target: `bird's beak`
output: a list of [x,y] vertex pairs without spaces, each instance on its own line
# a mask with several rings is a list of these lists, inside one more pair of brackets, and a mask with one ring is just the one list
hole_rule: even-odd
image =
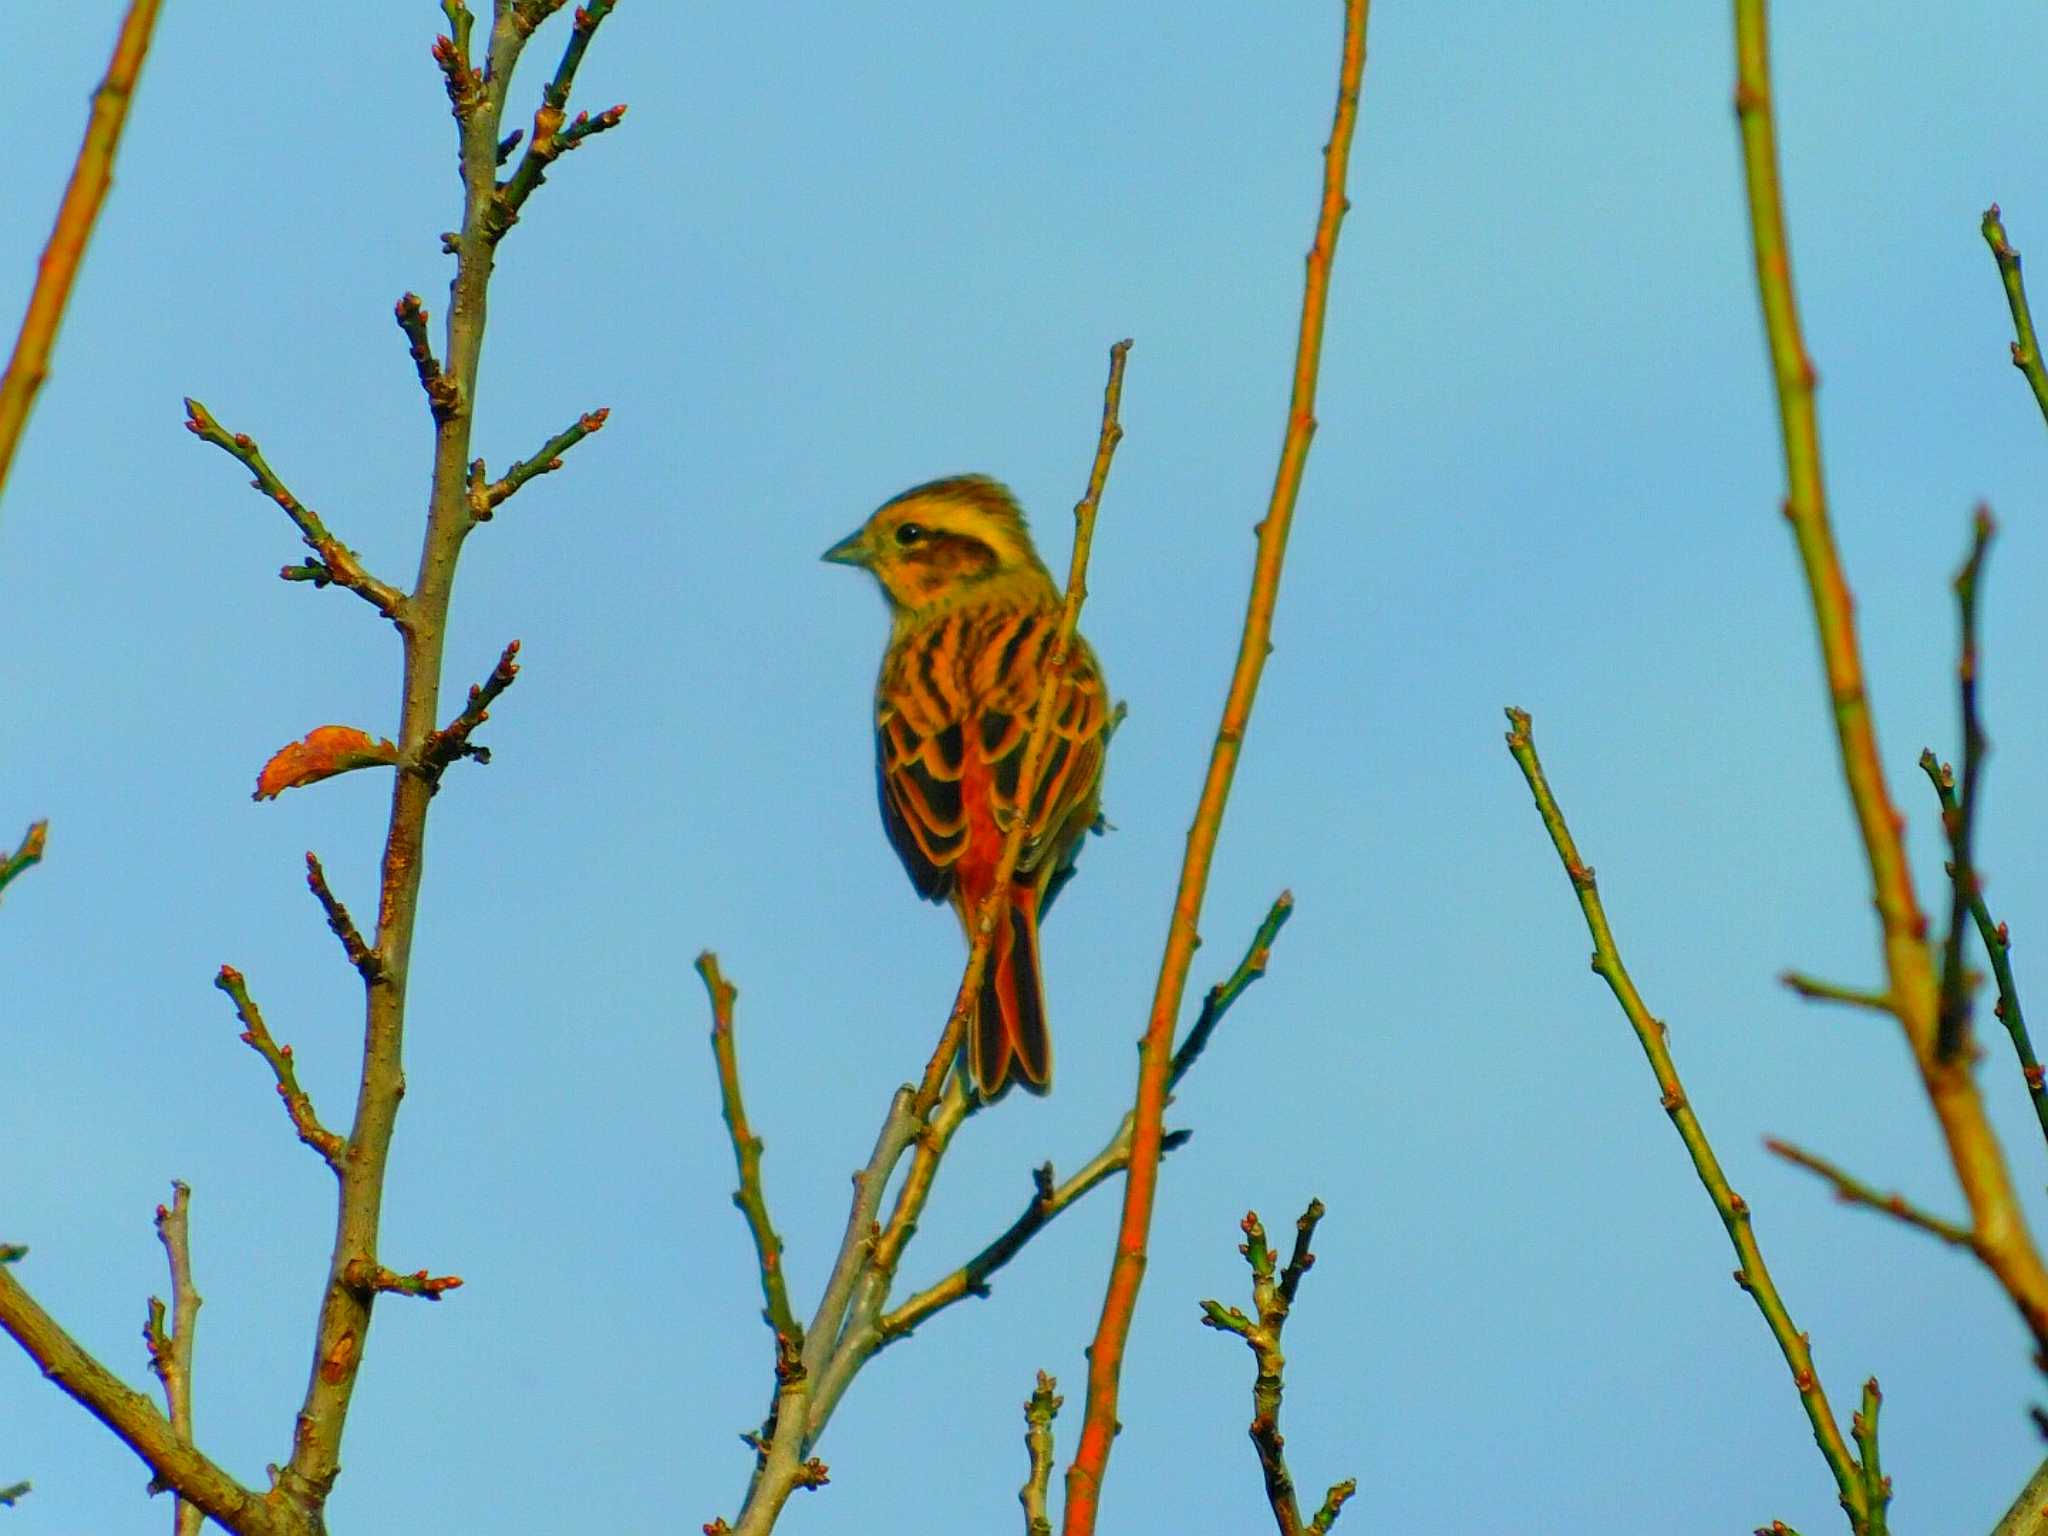
[[862,530],[857,530],[824,552],[821,558],[826,562],[857,566],[865,566],[868,562]]

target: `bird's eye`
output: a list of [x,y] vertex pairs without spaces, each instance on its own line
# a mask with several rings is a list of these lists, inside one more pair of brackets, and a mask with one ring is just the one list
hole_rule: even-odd
[[926,535],[927,531],[923,526],[912,522],[906,522],[898,526],[895,534],[896,540],[900,545],[909,546],[921,541]]

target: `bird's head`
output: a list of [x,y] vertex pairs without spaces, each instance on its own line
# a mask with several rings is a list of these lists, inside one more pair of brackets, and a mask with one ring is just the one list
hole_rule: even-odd
[[911,488],[880,506],[859,529],[824,553],[825,561],[864,567],[876,577],[897,616],[917,615],[947,608],[995,590],[993,584],[1050,584],[1050,577],[1032,545],[1022,514],[1007,488],[985,475],[965,475],[933,481]]

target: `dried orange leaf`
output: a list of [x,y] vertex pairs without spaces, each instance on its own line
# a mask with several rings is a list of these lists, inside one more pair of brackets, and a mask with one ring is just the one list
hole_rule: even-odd
[[357,728],[329,725],[313,729],[302,741],[292,743],[274,754],[260,771],[254,799],[274,798],[285,789],[303,786],[340,773],[364,767],[394,765],[399,751],[390,740],[375,739]]

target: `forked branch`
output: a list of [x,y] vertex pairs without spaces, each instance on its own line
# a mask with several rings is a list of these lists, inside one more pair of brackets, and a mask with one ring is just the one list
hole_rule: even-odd
[[1281,1338],[1301,1281],[1315,1260],[1309,1244],[1326,1208],[1314,1198],[1297,1223],[1291,1255],[1276,1277],[1276,1259],[1256,1212],[1248,1212],[1241,1225],[1247,1239],[1239,1248],[1252,1273],[1254,1314],[1210,1300],[1202,1301],[1203,1325],[1242,1337],[1257,1361],[1253,1392],[1253,1416],[1248,1432],[1258,1456],[1269,1504],[1280,1536],[1328,1533],[1345,1503],[1357,1492],[1357,1479],[1346,1479],[1330,1487],[1316,1514],[1304,1525],[1299,1509],[1294,1480],[1286,1462],[1279,1422],[1284,1389],[1285,1358]]
[[1927,943],[1928,926],[1912,884],[1899,815],[1889,794],[1865,685],[1849,587],[1832,533],[1823,476],[1813,365],[1805,349],[1794,295],[1775,134],[1765,0],[1735,0],[1736,98],[1757,282],[1776,390],[1787,480],[1784,510],[1795,537],[1815,622],[1845,784],[1851,800],[1880,921],[1888,995],[1892,999],[1969,1208],[1976,1251],[2022,1315],[2038,1350],[2048,1351],[2048,1270],[2034,1242],[1965,1053],[1943,1039],[1941,986]]

